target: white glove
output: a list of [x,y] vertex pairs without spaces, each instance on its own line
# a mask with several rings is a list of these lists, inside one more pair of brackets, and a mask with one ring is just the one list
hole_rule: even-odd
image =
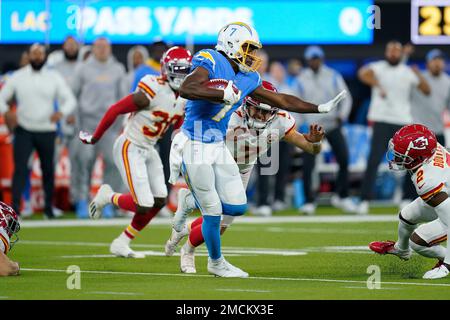
[[231,106],[235,104],[240,100],[241,93],[240,89],[236,94],[233,88],[233,82],[231,79],[224,90],[224,95],[223,99],[225,104],[227,105],[231,105]]
[[80,131],[79,134],[79,139],[85,144],[93,144],[96,143],[92,141],[93,136],[89,133],[84,131]]
[[340,102],[342,100],[346,97],[347,93],[347,91],[346,90],[342,90],[336,97],[329,101],[323,104],[318,105],[318,111],[321,113],[327,113],[334,109]]

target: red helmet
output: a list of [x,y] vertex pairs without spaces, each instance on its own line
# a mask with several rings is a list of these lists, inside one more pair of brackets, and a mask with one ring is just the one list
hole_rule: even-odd
[[411,124],[403,127],[396,132],[389,142],[387,156],[389,163],[391,169],[396,170],[413,170],[417,168],[432,157],[436,150],[437,144],[437,140],[435,134],[425,126],[420,124]]
[[189,50],[179,46],[175,46],[167,50],[163,55],[160,61],[161,67],[161,74],[164,80],[167,80],[172,89],[178,90],[185,78],[189,74],[191,66],[192,56]]
[[[279,109],[266,104],[262,103],[255,99],[249,96],[246,96],[243,101],[243,109],[246,121],[249,127],[258,130],[266,128],[269,123],[274,119]],[[262,81],[262,87],[266,90],[277,92],[277,90],[273,84],[267,81]]]
[[[0,228],[3,228],[6,232],[9,238],[10,238],[11,247],[11,249],[14,244],[14,243],[18,241],[18,238],[16,234],[20,229],[20,225],[18,220],[18,216],[14,210],[11,207],[4,203],[0,201]],[[11,239],[15,234],[16,238],[13,242]]]

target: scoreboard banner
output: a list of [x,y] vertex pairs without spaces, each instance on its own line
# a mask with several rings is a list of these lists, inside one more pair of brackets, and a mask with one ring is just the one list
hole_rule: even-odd
[[276,1],[254,0],[241,1],[235,0],[226,1],[212,0],[177,1],[121,0],[0,0],[0,43],[30,43],[34,42],[61,43],[67,35],[76,35],[82,42],[91,43],[96,37],[106,36],[114,43],[148,43],[159,37],[169,42],[178,43],[193,42],[197,44],[212,44],[216,42],[217,33],[222,26],[229,22],[240,21],[248,23],[257,29],[264,44],[368,44],[373,42],[373,29],[370,24],[372,20],[371,13],[372,0],[284,0]]
[[414,44],[450,44],[450,0],[412,0],[411,5],[411,39]]

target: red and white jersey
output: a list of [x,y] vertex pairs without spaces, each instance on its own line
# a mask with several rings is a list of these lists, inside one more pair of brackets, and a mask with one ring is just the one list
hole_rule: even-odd
[[167,82],[156,76],[147,75],[141,79],[136,90],[141,90],[148,98],[150,102],[147,107],[130,115],[126,123],[124,133],[127,139],[139,146],[144,147],[153,146],[165,133],[171,124],[179,126],[184,119],[184,108],[186,100],[175,94]]
[[10,244],[9,237],[5,229],[1,226],[0,227],[0,252],[2,252],[5,254],[7,254],[10,248]]
[[443,191],[448,193],[450,184],[450,153],[442,145],[438,144],[434,155],[415,172],[411,177],[418,194],[424,201],[428,201],[433,196],[439,192]]
[[295,128],[295,120],[292,115],[285,111],[279,111],[272,121],[270,122],[264,130],[258,130],[250,129],[246,122],[242,107],[241,107],[232,114],[229,122],[227,132],[227,146],[239,167],[241,173],[249,170],[256,162],[258,158],[266,153],[273,143],[277,143],[284,138],[286,134]]

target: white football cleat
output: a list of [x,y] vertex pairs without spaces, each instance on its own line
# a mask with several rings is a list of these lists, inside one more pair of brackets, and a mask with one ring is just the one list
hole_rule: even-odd
[[211,258],[208,258],[208,264],[207,268],[208,272],[214,275],[219,277],[236,278],[246,278],[250,275],[248,273],[234,266],[225,260],[224,257],[222,257],[216,261],[212,261]]
[[272,209],[270,206],[266,205],[262,205],[254,209],[254,210],[252,213],[257,216],[268,217],[272,215]]
[[91,219],[98,219],[100,218],[102,214],[102,210],[106,205],[111,203],[111,198],[114,193],[114,192],[111,187],[107,184],[103,184],[99,189],[96,195],[90,203],[89,206],[89,215]]
[[189,208],[186,202],[186,198],[190,193],[189,189],[181,188],[178,192],[178,206],[173,219],[173,229],[178,232],[182,231],[186,223],[187,216],[193,211],[191,208]]
[[367,201],[361,201],[359,205],[357,206],[356,210],[356,214],[359,215],[368,215],[369,211],[369,202]]
[[316,210],[316,205],[313,203],[306,203],[298,210],[309,216],[314,215]]
[[183,246],[180,250],[180,268],[182,273],[196,274],[195,259],[195,255],[194,253],[190,253],[185,250]]
[[114,255],[118,257],[133,258],[145,258],[145,254],[136,252],[131,249],[128,244],[123,241],[119,238],[117,238],[111,243],[110,248],[110,252]]
[[426,272],[423,277],[423,279],[438,279],[446,277],[449,273],[449,271],[447,267],[443,264],[438,267],[435,267],[435,268],[431,270]]
[[165,247],[165,255],[168,256],[173,256],[176,250],[177,246],[183,238],[189,234],[188,228],[186,224],[185,224],[181,232],[177,232],[176,230],[172,228],[172,230],[171,237],[167,241]]
[[338,208],[347,213],[355,213],[357,208],[355,203],[353,202],[351,198],[347,197],[345,198],[341,198],[335,195],[331,197],[331,203],[334,207]]

